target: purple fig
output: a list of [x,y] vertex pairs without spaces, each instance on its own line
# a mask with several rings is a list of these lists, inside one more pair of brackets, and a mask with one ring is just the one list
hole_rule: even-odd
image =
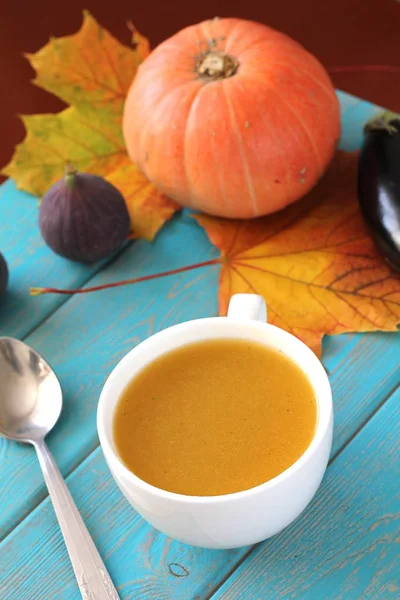
[[0,252],[0,296],[2,296],[7,288],[9,273],[8,274],[8,269],[6,261],[3,255]]
[[114,186],[99,176],[79,172],[68,166],[64,178],[53,185],[43,197],[39,213],[39,224],[42,236],[50,248],[58,254],[71,260],[82,262],[92,262],[106,257],[118,248],[127,238],[130,228],[130,219],[124,198]]

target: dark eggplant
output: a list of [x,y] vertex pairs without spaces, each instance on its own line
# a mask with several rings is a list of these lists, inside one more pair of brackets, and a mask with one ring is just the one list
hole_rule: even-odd
[[124,198],[118,190],[110,183],[99,176],[85,173],[78,173],[73,167],[67,166],[65,177],[53,185],[43,197],[39,213],[39,224],[42,235],[46,243],[58,254],[68,259],[83,262],[92,262],[106,257],[116,250],[127,239],[130,228],[130,218]]
[[364,218],[379,251],[393,268],[400,271],[400,115],[388,112],[384,112],[378,115],[367,124],[364,129],[364,137],[359,156],[358,173],[358,195],[360,207]]
[[3,255],[0,252],[0,295],[1,297],[4,293],[7,287],[9,275],[7,264],[5,259]]

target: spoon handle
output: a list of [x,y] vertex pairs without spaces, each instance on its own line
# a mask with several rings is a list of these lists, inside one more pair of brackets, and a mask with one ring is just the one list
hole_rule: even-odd
[[65,542],[80,590],[83,600],[120,600],[117,592],[102,560],[88,531],[59,470],[45,442],[41,440],[35,447],[43,474]]

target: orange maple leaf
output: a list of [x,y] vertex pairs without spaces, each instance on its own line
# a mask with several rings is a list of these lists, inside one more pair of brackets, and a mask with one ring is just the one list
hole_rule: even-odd
[[126,153],[121,127],[123,107],[126,94],[140,64],[149,52],[148,40],[133,30],[133,47],[124,46],[102,27],[97,22],[86,10],[81,29],[75,34],[61,38],[54,38],[35,54],[28,54],[27,57],[36,72],[35,84],[60,98],[70,106],[57,114],[32,115],[22,117],[27,133],[25,140],[17,146],[11,162],[3,169],[3,173],[13,178],[19,188],[38,196],[43,195],[52,184],[62,177],[66,162],[74,164],[79,170],[103,176],[114,184],[122,193],[126,201],[131,219],[133,235],[151,240],[163,224],[180,208],[176,203],[159,193],[149,181],[131,163]]
[[363,223],[357,200],[356,185],[358,153],[338,152],[330,170],[317,187],[300,202],[277,214],[252,221],[231,221],[200,215],[195,217],[205,229],[211,241],[221,252],[222,267],[220,274],[219,302],[220,314],[226,315],[230,295],[239,292],[252,292],[263,295],[267,302],[270,322],[294,334],[320,355],[322,335],[379,330],[395,331],[400,321],[400,279],[379,255]]

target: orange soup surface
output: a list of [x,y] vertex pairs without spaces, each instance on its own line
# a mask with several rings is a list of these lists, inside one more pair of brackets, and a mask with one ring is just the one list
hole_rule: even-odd
[[317,406],[314,391],[306,375],[293,361],[278,351],[258,343],[235,339],[214,339],[182,346],[157,358],[132,379],[122,394],[117,406],[114,419],[114,438],[118,453],[124,464],[141,479],[159,488],[180,494],[206,496],[226,494],[248,489],[268,481],[284,471],[302,455],[312,440],[317,422]]

